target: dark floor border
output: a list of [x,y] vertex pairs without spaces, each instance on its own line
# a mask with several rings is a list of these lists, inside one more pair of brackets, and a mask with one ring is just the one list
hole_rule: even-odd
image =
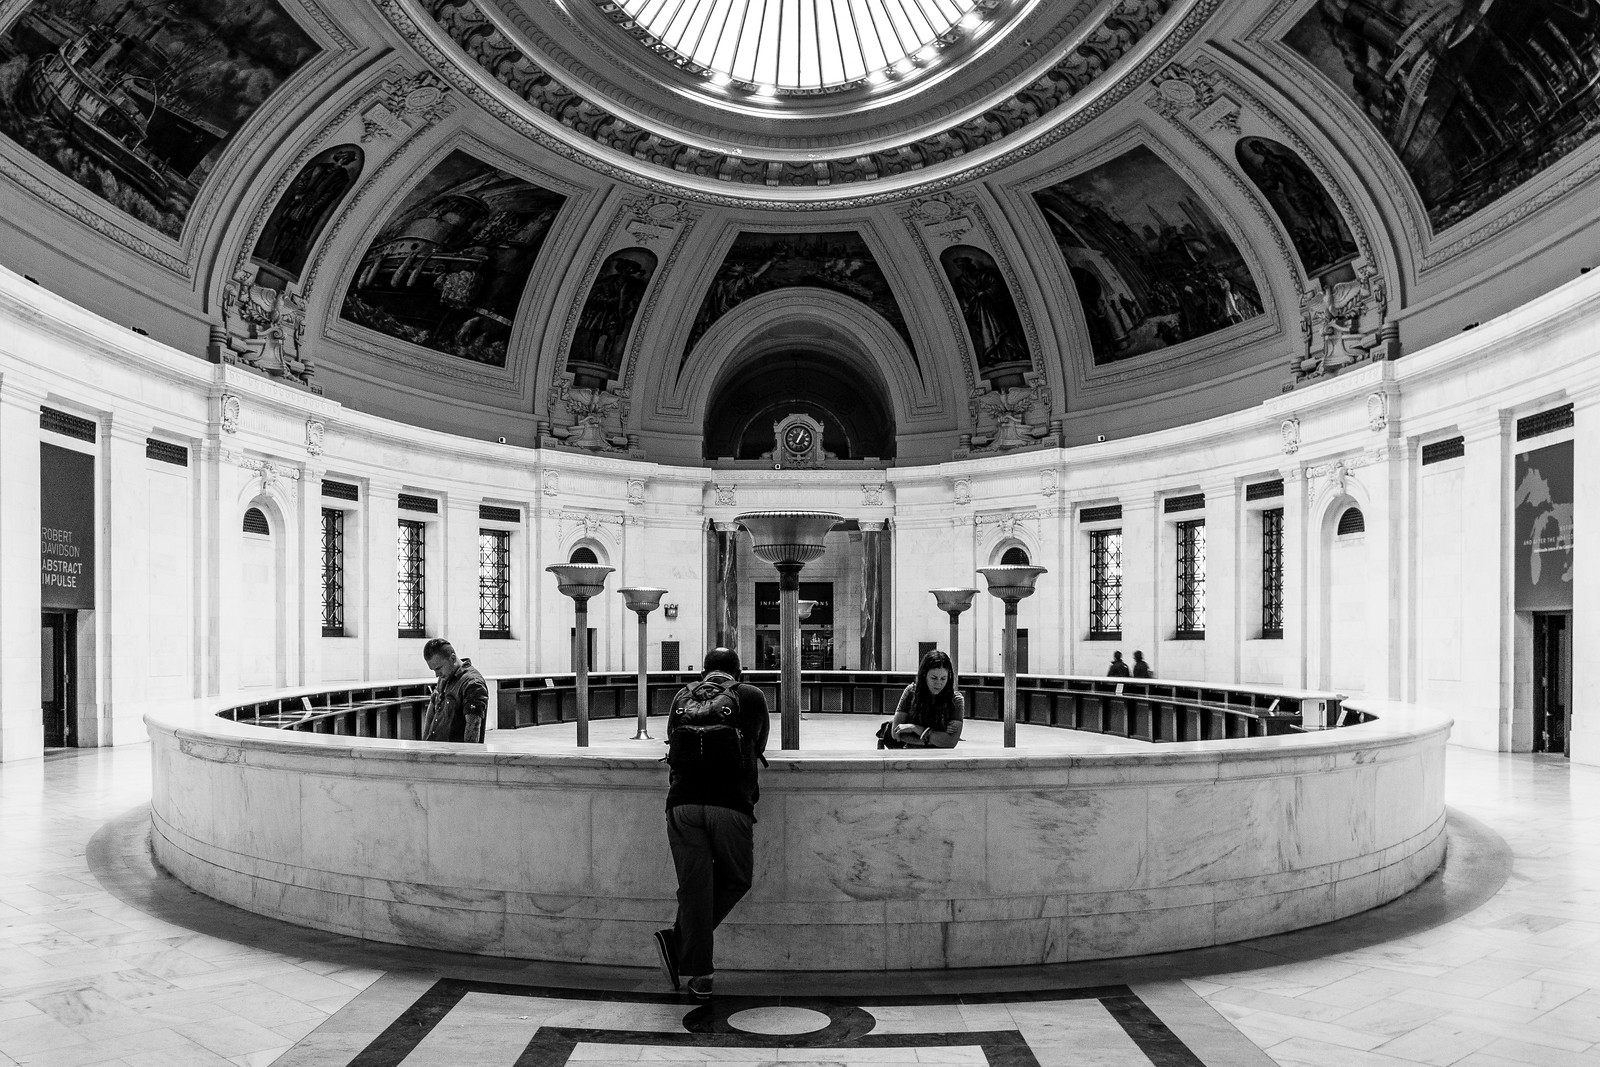
[[[1154,1067],[1205,1067],[1180,1038],[1127,986],[1102,987],[951,994],[866,994],[859,996],[721,996],[685,1015],[682,1032],[540,1026],[516,1062],[516,1067],[565,1067],[578,1043],[714,1048],[834,1050],[979,1046],[991,1067],[1038,1067],[1038,1061],[1020,1030],[968,1031],[872,1034],[875,1022],[860,1002],[883,1007],[1098,1000]],[[470,993],[615,1003],[683,1003],[681,994],[595,990],[440,978],[347,1064],[347,1067],[398,1067]],[[774,1035],[742,1032],[727,1022],[731,1016],[756,1007],[805,1007],[828,1016],[829,1025],[804,1034]]]
[[[1377,945],[1442,925],[1479,907],[1501,890],[1512,869],[1512,849],[1484,823],[1451,808],[1447,813],[1445,861],[1421,885],[1403,897],[1369,911],[1316,927],[1220,946],[1157,955],[1042,966],[902,972],[902,984],[934,992],[971,991],[984,987],[1053,988],[1124,985],[1269,967]],[[630,988],[656,975],[649,944],[641,946],[639,967],[616,967],[520,960],[392,945],[314,930],[243,911],[192,890],[158,865],[150,852],[150,807],[143,803],[105,823],[86,846],[86,863],[100,885],[120,901],[162,920],[196,932],[297,957],[377,969],[511,979],[536,978],[553,967],[561,967],[560,979],[597,987]],[[791,995],[807,988],[806,972],[742,972],[743,989],[780,988]],[[818,993],[836,992],[840,975],[836,972],[811,978]]]

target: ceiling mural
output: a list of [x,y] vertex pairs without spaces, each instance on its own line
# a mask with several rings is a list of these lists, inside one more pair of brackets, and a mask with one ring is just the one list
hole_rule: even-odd
[[715,322],[745,300],[780,288],[802,286],[821,288],[856,299],[884,318],[904,340],[915,356],[910,328],[883,272],[860,234],[854,231],[811,233],[746,232],[740,232],[711,282],[697,314],[683,352],[684,363],[697,342]]
[[122,211],[169,236],[178,237],[200,187],[221,156],[231,137],[287,78],[317,54],[319,48],[273,0],[171,0],[142,4],[124,0],[37,0],[0,37],[0,131],[34,155]]
[[295,178],[273,209],[252,252],[252,257],[263,269],[257,279],[264,282],[270,278],[279,282],[298,281],[309,254],[345,193],[353,186],[362,169],[365,152],[356,144],[342,144],[326,149],[310,160]]
[[1260,293],[1236,244],[1190,186],[1150,149],[1141,145],[1101,165],[1033,194],[1067,264],[1086,318],[1095,364],[1109,363],[1188,341],[1262,314]]
[[442,160],[399,204],[363,256],[340,310],[344,319],[398,339],[483,364],[504,368],[515,314],[535,262],[565,197],[457,151]]
[[1600,128],[1600,4],[1587,0],[1322,0],[1283,39],[1363,110],[1394,150],[1413,181],[1435,231],[1462,220],[1530,179],[1586,143]]
[[646,291],[658,265],[657,255],[646,248],[634,247],[613,252],[604,262],[584,304],[570,350],[567,368],[577,387],[600,388],[619,375],[628,338]]
[[1263,194],[1287,232],[1308,277],[1317,277],[1332,268],[1357,257],[1358,249],[1350,230],[1321,182],[1301,158],[1284,145],[1266,138],[1246,136],[1237,143],[1235,152],[1242,169]]
[[953,245],[940,252],[940,262],[955,293],[971,340],[979,376],[987,379],[1005,375],[1008,369],[1030,370],[1032,365],[1025,332],[1016,304],[998,264],[989,252],[971,245]]

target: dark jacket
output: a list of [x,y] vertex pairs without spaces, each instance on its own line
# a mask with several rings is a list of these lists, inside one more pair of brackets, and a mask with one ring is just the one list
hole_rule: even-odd
[[[475,743],[482,743],[488,709],[488,687],[483,677],[471,664],[470,660],[463,659],[451,674],[436,684],[423,725],[421,740]],[[467,736],[467,716],[477,716],[477,725],[473,736]]]
[[1147,661],[1140,659],[1136,659],[1132,665],[1132,676],[1136,678],[1147,678],[1154,677]]
[[[770,728],[769,710],[764,694],[754,686],[741,682],[732,687],[739,704],[736,725],[742,736],[746,749],[743,775],[716,782],[689,781],[675,771],[670,772],[666,809],[685,804],[699,804],[722,807],[743,812],[754,820],[754,807],[759,798],[759,758],[764,753]],[[673,730],[681,722],[681,711],[690,698],[691,687],[684,687],[673,698],[666,734],[669,741]]]
[[1108,671],[1108,677],[1130,677],[1131,673],[1128,666],[1125,661],[1113,661]]

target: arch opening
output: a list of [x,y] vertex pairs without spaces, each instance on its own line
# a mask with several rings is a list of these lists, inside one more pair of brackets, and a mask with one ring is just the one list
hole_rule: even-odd
[[775,448],[774,424],[791,414],[806,414],[823,424],[822,448],[840,460],[892,459],[896,452],[895,417],[885,391],[869,372],[842,355],[808,347],[797,347],[751,355],[731,368],[713,390],[704,418],[703,455],[705,459],[759,460]]

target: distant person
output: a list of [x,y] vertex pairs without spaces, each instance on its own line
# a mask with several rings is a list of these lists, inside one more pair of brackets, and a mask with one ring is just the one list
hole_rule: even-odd
[[674,989],[680,988],[679,976],[688,976],[687,989],[698,1000],[709,1000],[714,989],[713,932],[751,887],[754,855],[753,842],[754,809],[759,796],[758,759],[762,764],[770,726],[768,705],[760,689],[742,682],[738,653],[718,647],[706,654],[701,682],[678,691],[673,700],[666,732],[670,776],[666,803],[668,840],[678,880],[676,924],[654,933],[662,969]]
[[951,683],[954,677],[953,665],[947,653],[936,649],[928,652],[921,660],[916,681],[903,690],[890,726],[889,735],[903,747],[952,748],[960,742],[964,713],[964,699]]
[[1108,677],[1131,677],[1131,672],[1120,651],[1113,652],[1112,660],[1108,672]]
[[1136,649],[1133,653],[1132,677],[1139,678],[1153,678],[1153,673],[1142,652]]
[[443,638],[433,638],[426,643],[423,651],[425,663],[438,679],[425,714],[421,740],[469,743],[483,743],[488,701],[488,687],[481,673],[466,659],[459,658],[451,643]]

